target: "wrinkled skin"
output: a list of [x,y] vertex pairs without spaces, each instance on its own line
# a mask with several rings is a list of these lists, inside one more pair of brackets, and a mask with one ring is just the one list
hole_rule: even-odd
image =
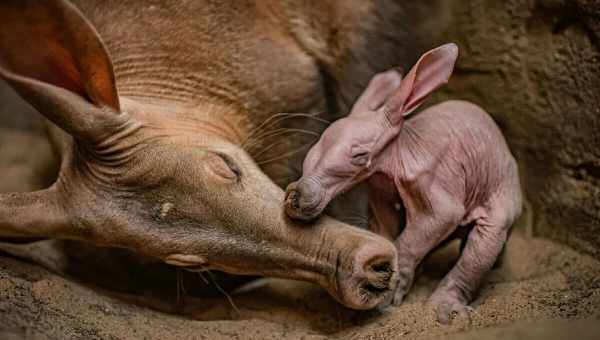
[[[124,15],[117,4],[100,10],[88,1],[80,4],[104,29],[119,60],[120,81],[113,68],[113,60],[95,28],[76,7],[65,1],[13,1],[0,2],[0,74],[20,95],[50,121],[50,134],[63,161],[56,184],[40,192],[0,194],[0,237],[19,238],[54,238],[84,241],[97,245],[125,248],[192,271],[215,269],[237,274],[265,275],[305,280],[320,284],[342,303],[354,309],[368,309],[380,304],[395,287],[396,251],[390,241],[324,216],[309,226],[289,220],[281,206],[284,194],[261,170],[240,144],[253,131],[235,123],[243,120],[238,103],[218,101],[200,103],[192,90],[186,87],[196,75],[194,48],[184,39],[187,27],[173,26],[177,18],[169,18],[175,2],[165,2],[140,9],[146,11],[166,11],[167,18],[157,20],[142,33],[135,32],[136,23],[115,25],[105,13]],[[179,33],[178,39],[153,40],[147,37],[162,26],[170,27],[164,34]],[[208,81],[196,84],[198,91],[212,84]],[[214,92],[224,93],[216,84]]]
[[[456,232],[458,227],[471,227],[459,261],[443,280],[430,298],[430,302],[437,308],[438,320],[443,323],[449,323],[455,314],[468,318],[469,304],[484,275],[494,264],[505,243],[509,229],[521,210],[521,192],[516,162],[512,156],[500,131],[488,114],[473,104],[461,101],[448,101],[425,110],[409,119],[405,119],[424,99],[428,94],[447,81],[452,71],[458,51],[454,44],[448,44],[426,53],[404,79],[394,70],[376,75],[347,118],[340,119],[329,127],[309,152],[303,166],[303,176],[287,188],[286,211],[291,217],[309,220],[318,215],[333,197],[364,180],[368,180],[372,230],[394,241],[398,251],[399,283],[393,300],[393,304],[400,304],[412,285],[418,264],[433,249]],[[406,226],[400,233],[400,211],[404,207],[406,215]]]

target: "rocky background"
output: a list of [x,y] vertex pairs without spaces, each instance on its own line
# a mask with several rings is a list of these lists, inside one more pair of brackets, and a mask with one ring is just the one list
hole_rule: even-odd
[[536,235],[548,237],[565,243],[579,250],[600,258],[600,0],[426,0],[410,2],[409,11],[413,29],[418,36],[423,50],[452,40],[460,46],[460,59],[456,70],[449,84],[437,98],[461,98],[475,102],[490,112],[501,127],[520,165],[523,185],[528,199],[527,211],[522,222],[528,224]]

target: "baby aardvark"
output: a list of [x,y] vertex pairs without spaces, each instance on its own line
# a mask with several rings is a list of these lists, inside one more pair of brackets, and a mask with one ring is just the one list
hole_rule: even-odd
[[[335,196],[368,179],[371,230],[394,240],[398,251],[399,279],[393,303],[399,305],[413,283],[416,267],[430,251],[453,234],[459,226],[469,228],[468,238],[458,262],[442,281],[429,300],[437,309],[438,321],[450,324],[453,314],[468,317],[468,306],[483,277],[491,268],[503,248],[511,225],[521,211],[522,201],[517,165],[498,127],[488,114],[474,104],[462,101],[447,101],[420,112],[407,119],[431,92],[448,81],[458,55],[456,44],[447,44],[425,53],[403,80],[397,71],[391,70],[374,76],[348,116],[335,122],[327,128],[316,145],[310,150],[303,164],[303,176],[287,188],[286,211],[292,218],[311,219],[317,216]],[[406,210],[406,226],[402,231],[399,210],[402,204]]]

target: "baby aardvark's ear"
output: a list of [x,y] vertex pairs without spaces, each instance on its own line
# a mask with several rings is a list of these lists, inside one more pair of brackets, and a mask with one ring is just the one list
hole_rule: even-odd
[[381,110],[388,116],[389,121],[393,124],[397,124],[402,121],[404,117],[408,115],[421,105],[428,95],[441,86],[448,82],[454,68],[458,55],[458,49],[457,45],[453,43],[449,43],[429,51],[422,56],[402,81],[399,88],[394,91],[387,99]]
[[400,86],[402,78],[401,74],[395,69],[376,74],[370,81],[367,87],[361,95],[354,105],[350,114],[352,116],[358,116],[368,114],[377,110],[383,105],[391,94]]

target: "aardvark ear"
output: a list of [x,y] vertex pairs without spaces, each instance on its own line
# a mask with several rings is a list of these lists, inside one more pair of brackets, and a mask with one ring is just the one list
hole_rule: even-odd
[[74,6],[64,0],[1,0],[0,5],[0,21],[2,25],[0,32],[0,75],[27,101],[50,120],[78,139],[89,142],[95,142],[111,128],[115,126],[120,108],[111,60],[104,45],[95,29]]
[[400,86],[402,78],[401,74],[397,70],[393,69],[375,75],[370,81],[367,87],[361,95],[354,105],[350,114],[354,116],[368,114],[379,109],[386,101],[391,94]]
[[426,98],[432,92],[447,82],[451,75],[458,56],[458,47],[453,43],[449,43],[429,51],[423,55],[404,78],[399,86],[388,98],[382,108],[392,124],[396,124],[402,121],[404,117],[408,115],[416,109]]

